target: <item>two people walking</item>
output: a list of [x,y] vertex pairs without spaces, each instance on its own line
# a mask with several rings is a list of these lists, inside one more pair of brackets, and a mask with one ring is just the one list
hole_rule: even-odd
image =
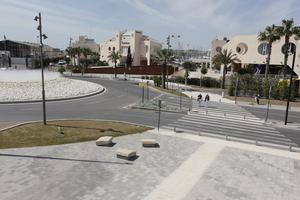
[[[201,92],[198,96],[197,100],[200,104],[202,101],[202,96]],[[208,94],[207,93],[204,99],[204,102],[209,102],[210,98]]]

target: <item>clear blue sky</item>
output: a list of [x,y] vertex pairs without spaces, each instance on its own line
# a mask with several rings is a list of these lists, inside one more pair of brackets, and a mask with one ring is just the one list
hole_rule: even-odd
[[36,42],[36,36],[38,33],[36,29],[36,22],[32,20],[36,14],[41,11],[43,15],[44,32],[48,35],[47,44],[64,49],[68,44],[70,37],[77,39],[79,35],[86,35],[95,39],[98,43],[109,38],[118,30],[131,29],[143,30],[145,34],[164,42],[168,34],[179,34],[182,36],[180,40],[184,48],[210,48],[210,43],[213,38],[226,36],[229,37],[242,34],[257,34],[258,31],[263,30],[266,25],[279,24],[283,18],[294,18],[296,24],[300,25],[300,0],[84,0],[0,0],[0,34],[6,35],[7,39],[23,41],[29,41]]

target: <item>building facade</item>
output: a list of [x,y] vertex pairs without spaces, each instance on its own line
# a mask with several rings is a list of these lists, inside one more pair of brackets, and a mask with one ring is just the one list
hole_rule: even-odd
[[110,65],[114,64],[109,59],[109,55],[114,51],[120,54],[122,58],[119,60],[119,64],[125,63],[129,46],[132,56],[133,60],[132,64],[133,66],[146,65],[151,65],[151,56],[157,55],[157,53],[162,47],[161,43],[145,35],[144,36],[142,31],[133,30],[135,31],[121,31],[116,33],[114,37],[108,40],[101,43],[100,46],[100,52],[101,60],[106,60]]
[[[216,40],[218,39],[212,41],[212,58],[221,50],[226,49],[233,52],[236,56],[239,61],[238,67],[244,68],[250,65],[255,65],[257,69],[257,72],[263,74],[265,69],[267,54],[269,49],[267,42],[261,42],[257,40],[257,35],[245,35],[241,36],[236,36],[228,40]],[[284,60],[283,47],[285,42],[283,36],[281,39],[273,43],[272,48],[270,63],[270,73],[277,74],[280,70],[284,64]],[[294,72],[300,77],[300,42],[293,37],[290,38],[290,43],[295,44],[297,49],[299,49],[297,55],[296,53]],[[293,55],[289,54],[288,62],[287,64],[291,70],[292,65]]]
[[[10,62],[6,63],[6,67],[9,63],[9,67],[14,66],[18,66],[26,68],[29,68],[34,67],[32,61],[36,59],[39,59],[40,51],[40,44],[37,43],[23,42],[8,40],[2,40],[4,41],[0,41],[0,51],[5,52],[7,52],[6,55],[9,55],[7,59],[4,59]],[[59,49],[55,48],[52,47],[48,45],[44,45],[43,52],[44,58],[51,58],[64,57],[64,52]],[[3,57],[3,54],[0,58],[5,58],[5,54]],[[2,60],[4,66],[4,62],[3,59]]]
[[80,38],[72,44],[72,47],[76,47],[87,48],[91,50],[92,52],[96,52],[98,53],[100,52],[100,48],[99,44],[96,43],[94,39],[91,39],[84,35],[83,37],[83,35],[78,37]]

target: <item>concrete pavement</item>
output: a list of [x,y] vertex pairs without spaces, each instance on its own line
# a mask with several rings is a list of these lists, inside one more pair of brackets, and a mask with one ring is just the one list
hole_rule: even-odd
[[[154,129],[146,133],[119,137],[115,139],[116,145],[112,147],[97,147],[94,142],[88,142],[55,146],[0,150],[1,174],[0,185],[1,200],[26,200],[55,199],[59,200],[68,199],[79,199],[83,200],[100,199],[116,200],[123,199],[138,200],[142,199],[185,200],[210,199],[219,200],[229,199],[278,200],[286,199],[297,200],[300,195],[300,154],[296,153],[229,141],[216,139],[184,133],[175,133],[171,131],[161,129],[159,133]],[[127,161],[115,158],[115,149],[126,147],[136,150],[139,157],[134,161]],[[141,138],[153,138],[160,142],[160,148],[143,148],[140,142]]]

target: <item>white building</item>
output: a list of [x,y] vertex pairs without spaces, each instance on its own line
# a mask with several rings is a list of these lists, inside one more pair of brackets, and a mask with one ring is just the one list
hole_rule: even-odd
[[142,31],[133,30],[135,31],[127,31],[119,32],[112,38],[100,44],[100,50],[101,60],[108,61],[110,65],[114,64],[109,60],[109,56],[112,51],[118,52],[122,57],[119,62],[125,62],[129,46],[132,55],[133,61],[132,66],[147,65],[151,65],[151,55],[156,55],[157,53],[162,47],[161,43],[149,37],[150,36],[143,35]]
[[99,44],[96,43],[94,39],[91,39],[86,36],[79,36],[79,40],[74,42],[72,45],[72,47],[76,47],[87,48],[91,50],[92,52],[96,52],[98,53],[100,52],[100,48]]
[[[239,61],[238,66],[243,68],[249,65],[258,65],[262,67],[262,71],[264,71],[265,67],[268,49],[268,42],[261,42],[257,40],[257,35],[244,35],[242,36],[236,36],[228,40],[216,40],[212,41],[212,58],[222,49],[226,49],[233,52],[236,56]],[[284,56],[282,48],[285,42],[283,36],[281,39],[273,43],[272,48],[270,63],[270,70],[272,69],[277,70],[281,69],[284,64]],[[294,72],[300,77],[300,42],[297,41],[293,35],[290,39],[290,43],[292,43],[296,45],[298,51],[296,56],[295,63]],[[292,65],[293,55],[289,55],[287,64],[291,69]]]

